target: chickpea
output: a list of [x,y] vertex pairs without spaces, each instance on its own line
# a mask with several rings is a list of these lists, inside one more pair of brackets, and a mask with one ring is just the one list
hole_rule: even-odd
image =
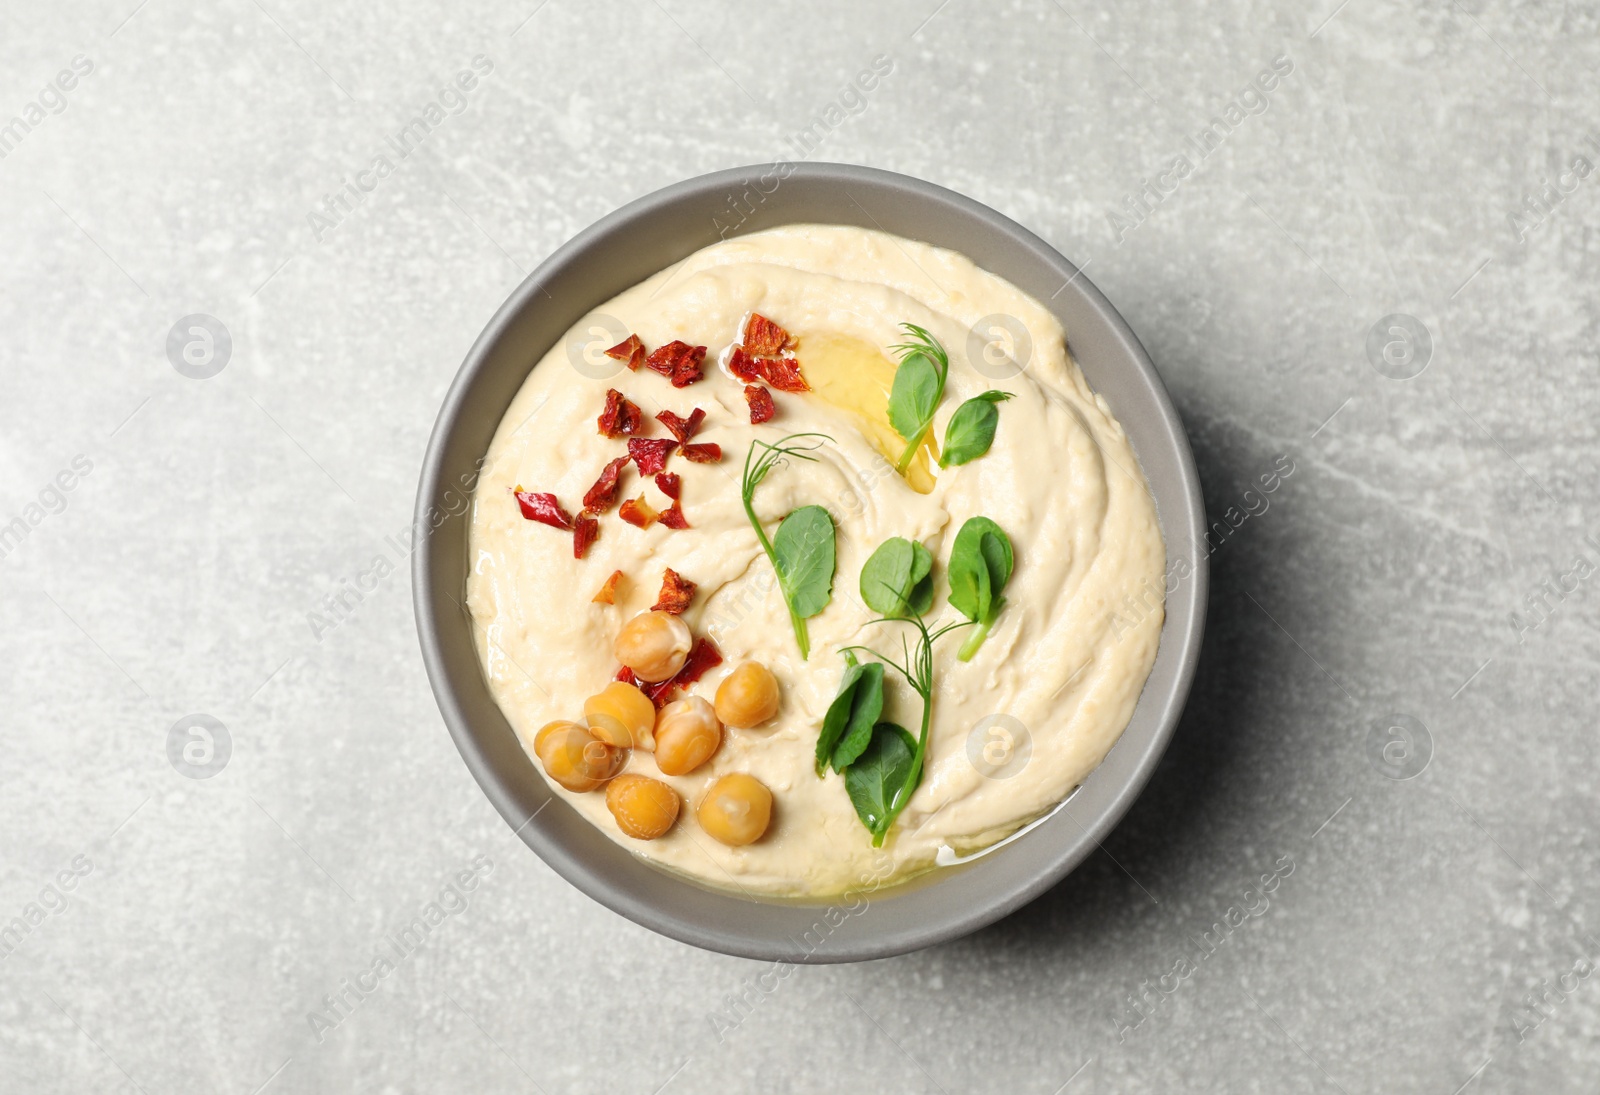
[[721,777],[710,787],[697,809],[697,817],[704,831],[719,842],[731,846],[743,846],[760,839],[770,824],[773,799],[769,789],[749,774],[736,773]]
[[673,825],[680,811],[680,799],[677,792],[662,781],[635,774],[623,774],[612,780],[606,788],[606,804],[624,835],[643,840],[653,840],[665,834]]
[[776,678],[769,669],[759,662],[745,660],[721,681],[715,696],[715,709],[717,716],[725,725],[742,728],[755,727],[775,716],[779,707],[779,688]]
[[589,731],[593,736],[613,747],[653,749],[656,709],[652,701],[634,684],[613,680],[602,692],[587,699],[583,707]]
[[569,721],[557,721],[544,726],[535,737],[535,751],[550,778],[568,790],[581,793],[593,790],[616,774],[626,759],[626,752],[612,747],[592,736],[587,729]]
[[655,758],[659,770],[666,775],[684,775],[696,769],[710,759],[722,741],[722,728],[710,704],[700,697],[690,696],[667,705],[661,712],[655,728]]
[[669,679],[683,667],[692,643],[689,627],[677,616],[662,612],[651,611],[635,616],[622,627],[614,641],[614,652],[619,662],[633,671],[639,679],[649,683],[656,683]]

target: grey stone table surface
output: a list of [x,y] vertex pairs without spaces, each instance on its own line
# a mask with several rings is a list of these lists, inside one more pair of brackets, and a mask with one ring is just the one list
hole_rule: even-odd
[[[404,0],[400,2],[92,0],[0,9],[0,719],[0,1091],[196,1092],[1120,1091],[1593,1092],[1600,1076],[1596,755],[1600,217],[1600,14],[1593,3],[1224,0],[1204,5],[1048,0],[720,5],[700,0]],[[597,217],[664,184],[721,167],[780,157],[859,161],[960,189],[1026,224],[1087,269],[1149,346],[1191,434],[1216,533],[1206,655],[1175,744],[1139,803],[1094,858],[1036,903],[975,936],[891,961],[790,971],[694,950],[639,929],[573,890],[520,844],[470,779],[443,727],[419,662],[403,551],[419,460],[442,394],[475,334],[534,264]],[[434,901],[445,911],[426,941],[375,978],[375,958]],[[869,92],[852,82],[881,55],[892,71]],[[390,140],[433,107],[405,155]],[[1269,496],[1251,488],[1278,465],[1292,469]]]

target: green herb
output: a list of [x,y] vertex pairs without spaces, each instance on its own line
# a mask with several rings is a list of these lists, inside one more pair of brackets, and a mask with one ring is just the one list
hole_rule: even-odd
[[896,465],[897,471],[904,474],[929,429],[943,394],[949,367],[948,353],[928,330],[906,322],[902,327],[910,334],[910,340],[891,348],[901,354],[901,361],[896,371],[887,407],[890,424],[908,443]]
[[1013,571],[1014,559],[1012,546],[1004,531],[993,521],[985,517],[973,517],[962,526],[953,544],[948,565],[950,588],[949,603],[978,626],[963,645],[958,656],[961,661],[970,661],[983,642],[1005,603],[1002,592]]
[[893,536],[878,547],[863,568],[859,582],[861,596],[867,605],[886,618],[897,618],[924,614],[931,608],[933,597],[932,556],[922,544]]
[[825,716],[816,751],[816,771],[820,778],[830,766],[841,772],[858,759],[871,741],[874,726],[882,711],[884,666],[880,663],[860,664],[852,653],[846,652],[847,668],[840,689]]
[[917,743],[905,729],[893,723],[881,722],[874,727],[869,746],[845,773],[846,790],[859,816],[871,834],[875,848],[880,846],[899,811],[897,804],[900,794],[917,761]]
[[999,419],[998,403],[1013,398],[1012,393],[996,390],[990,390],[964,402],[953,415],[947,427],[945,441],[939,463],[941,467],[965,464],[984,455],[991,447]]
[[822,445],[820,440],[810,445],[793,445],[789,443],[802,438],[833,439],[819,432],[788,435],[774,444],[758,440],[752,442],[744,465],[741,488],[744,509],[775,572],[789,612],[794,633],[803,658],[809,657],[809,641],[805,620],[821,612],[831,598],[831,585],[836,563],[835,528],[831,517],[822,506],[811,505],[795,510],[782,520],[773,540],[769,540],[753,508],[753,494],[772,469],[787,458],[816,461],[809,453]]
[[774,562],[793,612],[804,620],[820,613],[830,600],[836,557],[835,528],[829,512],[820,505],[808,505],[795,510],[782,520],[773,538]]
[[884,756],[888,759],[899,755],[894,745],[880,742],[879,730],[886,726],[906,736],[903,743],[912,749],[909,765],[875,763],[875,768],[882,774],[864,778],[881,782],[885,775],[898,777],[898,783],[892,783],[883,812],[863,810],[863,802],[852,789],[850,793],[859,815],[872,834],[874,847],[881,846],[889,828],[908,803],[920,783],[925,763],[930,733],[933,689],[933,644],[939,637],[956,628],[968,626],[966,622],[953,623],[931,632],[919,616],[908,620],[920,633],[915,655],[903,644],[904,662],[897,662],[865,647],[852,647],[845,650],[867,650],[898,671],[922,700],[922,716],[919,736],[912,742],[909,734],[892,724],[879,724],[865,753],[845,771],[847,790],[850,790],[852,773],[870,756]]

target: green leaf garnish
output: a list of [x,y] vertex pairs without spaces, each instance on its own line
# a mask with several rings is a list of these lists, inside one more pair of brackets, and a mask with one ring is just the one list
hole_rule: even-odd
[[841,773],[860,756],[870,742],[873,728],[882,712],[884,666],[880,663],[860,664],[852,653],[845,652],[847,668],[838,693],[826,713],[816,749],[816,771],[820,778],[830,765]]
[[1014,554],[1009,538],[995,522],[985,517],[973,517],[963,525],[953,544],[948,566],[951,605],[978,626],[963,645],[958,655],[961,662],[970,661],[983,642],[1005,603],[1002,592],[1014,569]]
[[[933,645],[938,638],[956,628],[970,626],[967,622],[952,623],[931,632],[919,615],[907,620],[918,630],[919,638],[915,654],[903,643],[903,662],[897,662],[865,647],[848,647],[845,651],[863,650],[873,654],[901,674],[922,700],[922,716],[919,736],[911,743],[911,760],[908,767],[893,766],[893,774],[904,774],[888,799],[881,825],[869,819],[855,791],[850,789],[851,774],[871,755],[880,738],[876,731],[866,753],[845,771],[847,790],[873,837],[873,846],[881,846],[888,830],[908,803],[920,783],[925,764],[930,734],[933,690]],[[894,746],[884,745],[883,749],[892,750]],[[880,816],[874,809],[872,819]]]
[[896,464],[897,471],[904,474],[931,425],[935,413],[943,395],[949,367],[948,353],[935,337],[924,328],[905,322],[902,326],[910,336],[907,342],[890,347],[902,355],[893,381],[887,408],[890,423],[900,436],[907,441],[907,446]]
[[873,847],[880,847],[902,804],[901,793],[917,762],[918,744],[905,729],[893,723],[883,722],[875,725],[867,748],[845,773],[846,790],[860,818],[871,834]]
[[863,567],[859,582],[861,596],[868,606],[888,619],[925,614],[932,607],[933,585],[931,576],[932,556],[922,544],[899,537],[892,537],[879,546]]
[[939,463],[941,467],[965,464],[984,455],[991,447],[999,420],[998,403],[1013,398],[1012,393],[996,390],[990,390],[964,402],[953,415],[947,427],[945,441]]
[[832,518],[822,506],[811,505],[795,510],[781,521],[774,540],[769,539],[753,508],[753,493],[775,466],[790,458],[811,461],[818,459],[809,454],[821,445],[821,441],[804,446],[789,443],[802,438],[833,439],[822,433],[791,434],[772,444],[758,440],[752,442],[744,466],[741,485],[742,502],[749,521],[776,574],[790,614],[792,627],[803,659],[809,657],[809,641],[805,620],[821,612],[831,598],[831,585],[836,563],[835,531]]
[[803,620],[820,613],[831,600],[831,586],[836,564],[835,528],[829,512],[821,505],[808,505],[793,511],[782,520],[773,539],[774,563],[792,610]]

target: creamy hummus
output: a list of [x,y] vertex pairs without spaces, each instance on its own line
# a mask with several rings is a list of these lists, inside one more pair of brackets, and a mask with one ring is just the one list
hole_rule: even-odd
[[[686,803],[671,832],[649,843],[622,836],[600,793],[576,794],[551,786],[595,825],[641,856],[715,887],[768,895],[827,896],[883,878],[885,856],[899,878],[995,843],[1061,802],[1105,756],[1128,722],[1158,649],[1166,551],[1149,489],[1123,430],[1069,357],[1061,324],[1035,300],[956,253],[877,232],[801,224],[710,245],[599,308],[652,349],[676,339],[708,347],[704,380],[679,390],[648,368],[633,372],[593,352],[580,368],[567,355],[576,330],[539,362],[512,403],[491,445],[472,507],[468,603],[490,689],[532,756],[532,736],[551,719],[582,719],[583,703],[617,673],[611,642],[622,624],[654,603],[666,566],[699,585],[684,622],[714,642],[727,660],[690,690],[710,700],[722,676],[743,659],[764,662],[781,684],[781,712],[757,730],[729,729],[713,760],[687,776],[661,776],[650,753],[634,749],[625,770],[666,780]],[[929,625],[960,618],[946,603],[945,566],[957,529],[980,514],[1007,530],[1017,557],[1003,612],[971,663],[957,661],[961,631],[935,645],[935,692],[925,777],[880,850],[874,849],[837,773],[814,774],[817,732],[846,668],[839,648],[859,643],[898,657],[910,625],[877,623],[857,591],[863,562],[889,536],[921,541],[934,555],[937,594]],[[622,445],[595,430],[608,386],[620,390],[652,420],[659,410],[709,412],[696,441],[721,444],[721,464],[668,463],[680,476],[688,529],[635,528],[608,514],[584,560],[574,560],[571,536],[523,519],[510,490],[554,492],[572,510]],[[825,505],[837,523],[837,564],[831,604],[809,622],[811,657],[802,662],[780,590],[741,505],[739,471],[753,437],[771,441],[802,430],[832,435],[813,463],[792,461],[774,471],[754,496],[769,536],[782,516],[807,503]],[[884,455],[900,448],[883,410],[905,321],[927,328],[950,352],[948,386],[930,435],[938,442],[960,402],[992,387],[1010,391],[991,451],[971,463],[942,470],[923,456],[903,478]],[[778,418],[752,427],[742,387],[719,362],[755,310],[793,333],[810,394],[777,393]],[[729,772],[751,773],[774,793],[772,827],[758,843],[723,847],[698,829],[693,808],[710,782]],[[999,314],[1015,318],[1027,336],[968,358],[972,327]],[[894,670],[887,672],[885,717],[916,731],[922,705]],[[590,601],[614,569],[625,573],[614,607]],[[642,480],[631,468],[621,496],[638,497]],[[667,504],[651,483],[642,490],[659,509]]]

